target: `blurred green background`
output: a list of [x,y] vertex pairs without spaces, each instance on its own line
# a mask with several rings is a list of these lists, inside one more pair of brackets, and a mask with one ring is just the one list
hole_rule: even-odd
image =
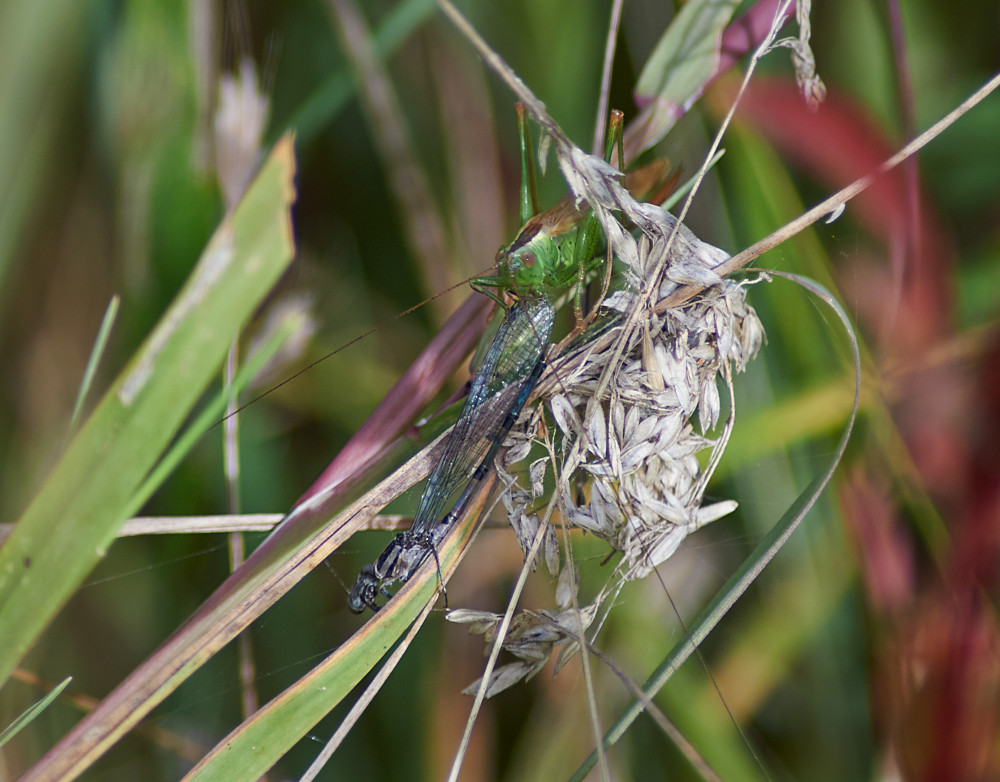
[[[94,387],[99,391],[113,378],[176,293],[226,209],[215,172],[213,121],[220,77],[249,57],[271,102],[265,144],[291,128],[297,131],[296,263],[270,304],[304,307],[311,323],[302,351],[274,369],[259,391],[393,315],[489,267],[498,246],[516,231],[517,153],[511,97],[429,1],[367,2],[362,11],[381,48],[399,104],[403,138],[425,183],[416,217],[407,217],[392,186],[399,164],[387,159],[360,107],[330,8],[322,3],[47,2],[6,4],[0,11],[0,344],[6,368],[0,386],[1,522],[16,520],[65,445],[74,398],[104,310],[113,294],[123,297],[120,315]],[[915,163],[829,225],[819,225],[767,255],[759,265],[811,275],[838,290],[867,351],[863,415],[838,478],[795,539],[657,701],[724,779],[790,779],[942,779],[989,779],[999,774],[1000,647],[995,618],[1000,537],[998,318],[1000,179],[1000,100],[992,96],[921,153]],[[830,100],[816,115],[801,108],[787,51],[772,53],[688,222],[702,238],[735,253],[875,164],[954,106],[999,69],[996,4],[968,2],[959,11],[928,0],[899,4],[850,0],[814,9],[813,45]],[[751,291],[770,344],[737,384],[737,430],[710,494],[739,500],[741,510],[691,539],[663,574],[673,603],[690,619],[816,473],[843,428],[850,402],[847,356],[838,327],[807,295],[782,280]],[[227,575],[227,551],[222,536],[160,536],[119,540],[0,696],[0,726],[42,694],[38,684],[74,675],[73,693],[99,699],[153,650]],[[241,417],[243,511],[284,512],[303,493],[467,292],[461,287],[340,353],[249,408]],[[472,699],[458,693],[482,670],[480,643],[435,615],[328,769],[328,778],[440,779],[454,751]],[[571,138],[590,146],[610,3],[463,3],[471,21],[529,84]],[[465,779],[553,779],[569,775],[592,745],[579,667],[573,664],[553,680],[548,671],[488,703],[466,763]],[[234,652],[220,655],[89,772],[92,779],[174,779],[241,719]],[[387,533],[368,533],[307,579],[251,629],[262,700],[286,687],[359,623],[346,610],[344,585],[384,546]],[[628,589],[598,642],[629,677],[641,682],[683,632],[661,584],[651,581]],[[211,432],[143,512],[150,516],[226,513],[220,430]],[[521,560],[512,535],[484,532],[449,592],[453,604],[500,611]],[[671,5],[638,0],[626,4],[610,102],[631,117],[636,76],[672,15]],[[694,771],[652,723],[642,719],[609,758],[615,779],[697,779]],[[722,79],[657,149],[690,173],[697,169],[734,86]],[[15,778],[78,720],[83,703],[58,702],[2,753],[3,771]],[[336,725],[336,713],[281,763],[274,778],[298,776]],[[596,700],[607,725],[629,698],[613,673],[598,666]],[[536,576],[525,603],[549,606],[551,584]],[[543,182],[542,202],[551,205],[565,189],[556,171]],[[589,579],[599,584],[601,552],[594,552]]]

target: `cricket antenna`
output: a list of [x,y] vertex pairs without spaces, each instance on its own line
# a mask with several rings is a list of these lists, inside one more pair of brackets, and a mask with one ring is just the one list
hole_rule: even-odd
[[216,422],[209,429],[213,429],[252,405],[271,394],[328,359],[394,322],[412,313],[433,301],[455,290],[463,287],[480,275],[474,275],[429,297],[373,327],[326,354],[274,385],[249,400]]

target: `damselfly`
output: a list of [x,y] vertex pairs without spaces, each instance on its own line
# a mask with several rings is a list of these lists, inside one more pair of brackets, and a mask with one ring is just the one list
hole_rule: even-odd
[[[436,547],[486,474],[503,441],[520,414],[544,367],[543,353],[554,322],[554,308],[545,298],[520,301],[509,309],[486,354],[481,368],[473,381],[461,414],[450,435],[442,455],[421,496],[414,522],[410,529],[396,536],[375,562],[362,570],[350,594],[349,608],[360,613],[366,606],[377,610],[376,600],[380,592],[387,595],[386,584],[398,581],[405,582]],[[468,484],[451,511],[443,519],[441,514],[463,484]]]

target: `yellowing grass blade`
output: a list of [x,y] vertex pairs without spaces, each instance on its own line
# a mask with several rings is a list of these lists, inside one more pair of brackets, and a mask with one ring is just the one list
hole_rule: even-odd
[[294,161],[292,140],[288,136],[278,144],[239,206],[218,228],[182,291],[79,431],[0,551],[0,683],[4,680],[107,549],[127,515],[129,501],[219,369],[231,341],[291,261],[293,248],[290,208],[294,198]]

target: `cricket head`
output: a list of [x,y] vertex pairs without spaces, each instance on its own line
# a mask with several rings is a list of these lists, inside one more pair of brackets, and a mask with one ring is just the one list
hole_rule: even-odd
[[507,278],[510,288],[516,293],[539,293],[546,289],[559,287],[563,284],[561,279],[564,275],[566,236],[559,242],[543,227],[529,222],[510,246],[503,247],[497,252],[498,276]]

